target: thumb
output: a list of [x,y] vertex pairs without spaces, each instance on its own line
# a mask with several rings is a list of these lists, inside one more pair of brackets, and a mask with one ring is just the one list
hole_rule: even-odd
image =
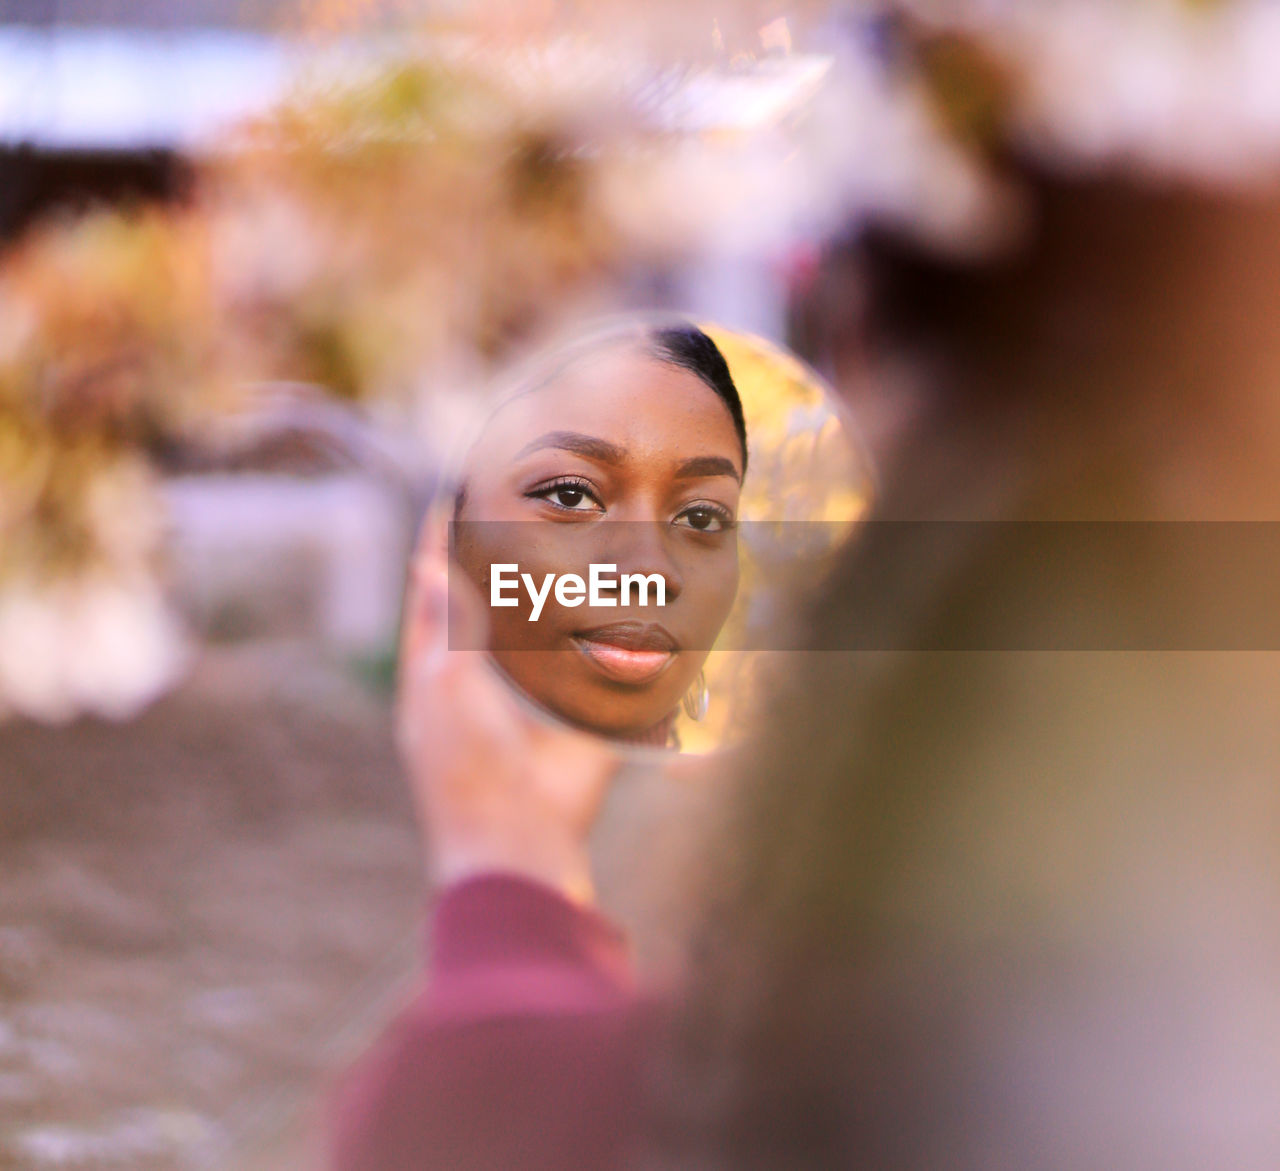
[[487,650],[488,625],[481,597],[462,569],[443,547],[433,542],[422,541],[416,554],[411,569],[407,601],[404,651],[409,662],[424,654],[436,656],[447,650]]

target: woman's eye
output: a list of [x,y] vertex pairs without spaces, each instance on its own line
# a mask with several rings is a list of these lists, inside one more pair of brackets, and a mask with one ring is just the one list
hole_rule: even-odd
[[581,512],[602,512],[603,508],[587,485],[571,481],[545,486],[533,491],[529,495],[546,501],[563,510]]
[[561,487],[554,490],[554,499],[563,507],[576,509],[587,499],[586,494],[581,488],[573,487]]
[[731,526],[732,518],[722,510],[706,506],[692,506],[676,516],[674,523],[702,532],[720,532]]

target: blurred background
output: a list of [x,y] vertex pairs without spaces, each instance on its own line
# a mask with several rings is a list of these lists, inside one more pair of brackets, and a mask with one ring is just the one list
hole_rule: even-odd
[[[418,847],[390,744],[390,703],[402,579],[418,516],[477,387],[587,314],[673,308],[788,345],[838,384],[878,461],[893,468],[929,408],[928,351],[868,354],[864,237],[886,231],[943,264],[1004,266],[1035,234],[1042,185],[1085,190],[1102,174],[1142,190],[1195,189],[1239,201],[1254,240],[1275,238],[1259,208],[1280,160],[1280,8],[1248,0],[932,4],[670,0],[0,0],[0,1168],[314,1167],[318,1100],[330,1076],[366,1044],[414,972],[424,892]],[[669,813],[634,786],[602,829],[602,888],[636,930],[643,959],[662,966],[678,897],[630,890],[638,829]],[[1146,216],[1091,199],[1084,219],[1118,227],[1080,235],[1101,252],[1141,231]],[[1193,301],[1199,271],[1189,262],[1160,275]],[[1221,506],[1270,516],[1247,483]],[[1214,503],[1177,479],[1167,501]],[[1091,326],[1064,315],[1065,353]]]

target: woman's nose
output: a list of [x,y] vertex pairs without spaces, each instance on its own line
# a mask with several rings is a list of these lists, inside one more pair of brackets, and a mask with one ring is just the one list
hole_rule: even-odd
[[668,604],[678,597],[683,587],[683,575],[669,547],[671,536],[668,525],[659,520],[606,521],[609,532],[606,542],[608,559],[617,566],[618,574],[660,575],[665,580],[665,596]]

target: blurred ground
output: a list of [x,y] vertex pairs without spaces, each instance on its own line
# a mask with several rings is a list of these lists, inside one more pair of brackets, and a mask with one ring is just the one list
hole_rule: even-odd
[[277,1168],[314,1166],[314,1115],[328,1075],[363,1047],[416,963],[422,893],[416,838],[392,751],[388,699],[309,650],[257,644],[250,649],[207,651],[184,686],[133,723],[119,726],[86,721],[59,730],[18,724],[0,727],[0,1168]]
[[[411,989],[422,957],[424,893],[417,839],[393,750],[389,694],[303,643],[259,642],[206,650],[184,685],[133,722],[119,725],[85,720],[63,728],[0,724],[0,1170],[312,1171],[320,1166],[321,1107],[332,1077],[363,1050]],[[668,975],[677,967],[691,886],[671,876],[693,874],[717,789],[700,783],[670,783],[653,767],[632,765],[614,788],[594,842],[601,901],[629,929],[643,970]]]

